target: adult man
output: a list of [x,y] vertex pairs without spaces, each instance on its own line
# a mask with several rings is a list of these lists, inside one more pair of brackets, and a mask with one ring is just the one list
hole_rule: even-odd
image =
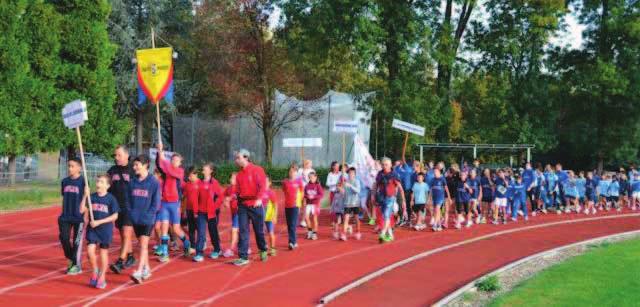
[[396,173],[400,180],[404,193],[404,198],[401,197],[400,200],[402,200],[401,207],[398,213],[398,226],[409,225],[409,218],[408,213],[411,212],[410,204],[407,203],[403,200],[410,200],[413,183],[415,182],[415,175],[419,170],[419,164],[416,160],[418,170],[416,172],[416,167],[412,167],[412,164],[408,163],[403,156],[403,160],[394,168],[394,172]]
[[264,211],[261,196],[264,194],[266,182],[266,176],[263,168],[250,162],[250,154],[248,150],[242,149],[235,154],[235,163],[240,169],[236,177],[236,184],[233,189],[237,196],[238,201],[239,235],[239,258],[232,262],[239,267],[248,264],[249,222],[251,222],[253,227],[257,244],[260,251],[260,256],[262,261],[267,261],[267,249],[264,234]]
[[136,261],[133,254],[132,245],[133,228],[131,220],[127,211],[127,207],[129,202],[128,195],[128,188],[131,180],[135,175],[134,171],[129,161],[129,153],[127,147],[123,145],[118,145],[114,151],[114,156],[115,164],[107,172],[111,182],[108,192],[114,196],[118,202],[120,211],[115,224],[119,231],[121,240],[120,253],[118,260],[109,267],[114,273],[118,274],[124,269],[126,269],[134,265]]

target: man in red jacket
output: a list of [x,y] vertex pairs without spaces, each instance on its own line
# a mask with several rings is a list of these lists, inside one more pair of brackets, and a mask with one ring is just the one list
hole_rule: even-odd
[[267,249],[264,234],[264,209],[260,196],[264,194],[266,181],[266,176],[263,168],[250,162],[249,160],[250,154],[248,150],[242,149],[235,154],[235,163],[240,169],[236,177],[236,185],[233,190],[237,193],[238,205],[239,229],[240,230],[239,241],[239,258],[233,262],[236,266],[248,265],[249,221],[251,221],[255,233],[255,237],[260,253],[261,261],[267,261]]

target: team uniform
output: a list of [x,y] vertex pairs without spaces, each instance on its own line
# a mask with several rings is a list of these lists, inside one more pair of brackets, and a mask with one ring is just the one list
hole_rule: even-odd
[[427,202],[429,191],[429,185],[425,182],[415,182],[412,187],[412,191],[414,199],[413,212],[417,214],[425,214],[425,209]]
[[[93,214],[94,220],[101,220],[119,212],[120,208],[118,203],[114,196],[107,192],[104,196],[100,196],[96,193],[91,194],[91,209]],[[112,223],[105,223],[93,228],[90,224],[87,228],[86,239],[88,244],[93,244],[98,245],[100,249],[108,249],[112,241],[114,224]]]
[[445,199],[445,187],[447,186],[447,182],[445,178],[441,176],[442,177],[435,177],[429,182],[429,186],[431,190],[432,203],[434,207],[434,210],[439,209],[440,206],[444,205]]
[[511,186],[513,193],[513,203],[512,218],[515,222],[519,211],[522,211],[524,217],[526,221],[528,217],[528,210],[526,201],[527,199],[527,184],[525,184],[523,179],[521,183],[516,182]]
[[68,274],[77,274],[81,273],[81,261],[82,243],[85,219],[83,214],[80,213],[80,206],[84,195],[85,185],[83,175],[74,179],[70,177],[64,178],[61,183],[61,193],[63,198],[62,203],[62,211],[58,219],[59,237],[65,256],[69,261]]
[[496,187],[495,194],[495,205],[499,207],[506,208],[507,206],[507,195],[508,185],[506,180],[502,178],[499,177],[495,179],[494,183]]
[[145,236],[150,236],[155,222],[155,217],[160,207],[161,201],[161,189],[159,181],[153,175],[148,175],[145,179],[141,180],[134,176],[129,185],[129,202],[127,205],[127,211],[129,214],[136,237]]
[[467,180],[463,181],[461,178],[457,178],[457,180],[455,183],[455,192],[456,210],[458,214],[465,214],[465,216],[469,214],[470,210],[469,206],[469,202],[471,198],[471,195],[468,190]]
[[480,182],[482,190],[482,202],[491,203],[493,203],[494,199],[493,184],[492,180],[488,177],[485,176],[481,177]]
[[299,178],[297,179],[285,179],[282,184],[284,195],[284,199],[285,215],[287,223],[289,244],[297,245],[296,230],[298,220],[299,210],[302,204],[302,199],[304,191],[304,182]]
[[[221,251],[220,236],[218,231],[219,211],[223,198],[223,192],[222,188],[216,179],[212,178],[208,180],[203,180],[198,183],[198,194],[197,207],[194,207],[194,213],[197,218],[197,231],[196,254],[202,257],[206,241],[206,233],[208,229],[213,249],[209,257],[213,259],[217,259]],[[201,260],[198,257],[196,261]]]
[[122,229],[123,226],[132,226],[132,223],[126,210],[128,201],[128,186],[132,178],[134,178],[135,174],[129,163],[127,166],[113,165],[107,172],[107,173],[111,180],[111,184],[108,190],[109,193],[114,196],[120,207],[118,217],[115,224],[118,229]]
[[266,176],[262,167],[250,163],[237,173],[236,178],[236,187],[235,192],[237,193],[238,201],[239,242],[239,257],[245,265],[248,258],[249,240],[249,223],[251,223],[254,231],[255,239],[261,254],[266,256],[267,247],[264,235],[264,210],[261,198],[264,194],[266,183]]
[[196,242],[196,231],[198,227],[197,222],[197,217],[199,194],[200,184],[200,180],[196,179],[194,182],[188,181],[182,184],[182,188],[185,205],[186,216],[187,218],[188,234],[190,242]]

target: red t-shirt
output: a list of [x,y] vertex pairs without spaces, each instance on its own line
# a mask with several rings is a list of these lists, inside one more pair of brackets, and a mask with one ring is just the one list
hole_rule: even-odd
[[239,199],[242,200],[243,205],[250,206],[254,206],[264,192],[266,181],[266,176],[263,168],[257,165],[251,163],[239,171],[236,177],[236,192]]
[[238,205],[237,196],[235,190],[233,186],[230,186],[225,189],[224,196],[226,197],[230,197],[230,202],[229,204],[231,211],[232,214],[237,214],[238,210]]
[[186,210],[197,211],[199,207],[198,203],[199,193],[200,180],[199,179],[194,182],[189,181],[183,184],[183,194],[186,201]]
[[162,184],[162,201],[167,202],[179,202],[179,194],[178,189],[182,183],[184,176],[184,170],[179,167],[177,168],[172,166],[170,160],[160,160],[159,164],[161,171],[165,174],[164,178],[164,182]]
[[216,218],[216,211],[220,206],[224,197],[223,195],[224,191],[216,179],[212,178],[206,182],[205,180],[201,181],[199,186],[198,201],[199,206],[198,208],[198,212],[203,213],[207,213],[209,218]]
[[304,196],[307,204],[315,205],[319,205],[321,200],[322,200],[324,194],[324,190],[321,184],[317,182],[313,183],[309,182],[304,189]]
[[303,193],[303,182],[301,178],[292,180],[286,179],[283,181],[284,203],[285,208],[292,208],[297,207],[298,193]]

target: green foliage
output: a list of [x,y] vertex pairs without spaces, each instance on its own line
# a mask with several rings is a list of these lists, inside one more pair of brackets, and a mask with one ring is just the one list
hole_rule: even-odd
[[[232,173],[238,172],[238,167],[233,164],[222,164],[214,166],[216,167],[215,177],[220,183],[224,184],[228,184]],[[265,170],[266,175],[270,178],[275,185],[279,185],[282,180],[288,178],[289,167],[263,166]],[[321,183],[325,183],[329,168],[315,168],[315,170],[318,175],[318,179]]]
[[477,282],[475,285],[478,289],[479,290],[485,292],[494,292],[500,290],[501,288],[498,277],[494,275],[491,275]]

